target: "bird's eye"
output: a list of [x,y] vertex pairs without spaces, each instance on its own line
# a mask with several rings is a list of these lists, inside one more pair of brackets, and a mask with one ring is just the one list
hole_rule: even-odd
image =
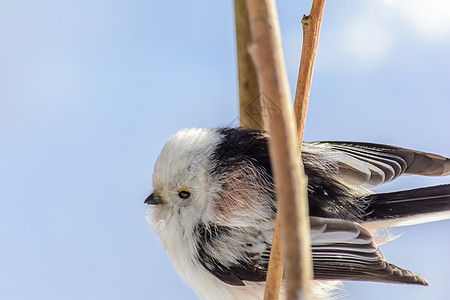
[[183,189],[178,190],[178,196],[182,199],[186,199],[190,197],[191,195],[190,191],[186,189],[183,188]]

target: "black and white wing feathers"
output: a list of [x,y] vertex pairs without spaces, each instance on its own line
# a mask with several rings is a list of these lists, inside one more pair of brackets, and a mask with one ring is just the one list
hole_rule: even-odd
[[[330,280],[353,280],[428,285],[427,281],[421,276],[386,262],[373,240],[369,232],[356,223],[343,220],[314,217],[310,217],[312,252],[315,279]],[[198,254],[197,258],[204,268],[222,281],[231,285],[245,285],[245,281],[265,281],[267,271],[271,242],[260,240],[258,245],[252,244],[259,239],[246,240],[246,243],[235,244],[233,228],[224,226],[207,228],[203,225],[199,230]]]
[[243,281],[265,281],[270,252],[270,245],[265,240],[264,236],[256,229],[251,229],[250,232],[236,228],[225,226],[206,225],[202,224],[196,227],[198,237],[197,250],[197,258],[204,268],[222,281],[231,285],[241,286],[245,285]]
[[342,220],[310,217],[311,229],[311,237],[314,273],[314,279],[321,279],[353,280],[366,281],[418,284],[421,285],[428,285],[428,283],[423,277],[412,272],[398,267],[385,261],[385,260],[375,244],[370,233],[361,226],[356,223]]
[[337,171],[330,175],[336,179],[352,185],[373,187],[393,180],[399,176],[405,174],[413,174],[427,176],[441,176],[450,175],[450,159],[439,155],[397,147],[385,145],[368,143],[344,142],[317,142],[315,143],[308,143],[314,151],[320,151],[324,157],[336,162],[337,160]]

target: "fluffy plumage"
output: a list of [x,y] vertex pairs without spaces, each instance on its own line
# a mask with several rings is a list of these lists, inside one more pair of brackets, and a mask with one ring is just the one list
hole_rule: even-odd
[[[183,129],[168,140],[157,160],[153,175],[153,192],[145,202],[154,205],[151,220],[175,268],[184,281],[191,286],[200,297],[206,299],[262,299],[277,208],[267,142],[267,133],[236,128],[200,129]],[[450,185],[446,185],[391,193],[375,194],[366,188],[388,182],[404,174],[415,174],[427,176],[442,176],[450,174],[450,160],[442,156],[390,146],[365,143],[341,142],[304,143],[302,157],[308,179],[308,188],[314,272],[316,281],[313,286],[318,300],[334,283],[324,282],[320,280],[357,280],[428,285],[427,281],[419,275],[386,262],[376,245],[371,233],[364,226],[371,229],[443,219],[450,217]]]

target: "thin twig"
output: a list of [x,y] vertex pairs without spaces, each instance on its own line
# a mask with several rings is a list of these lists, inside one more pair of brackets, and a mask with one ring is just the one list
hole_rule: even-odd
[[313,0],[311,11],[309,16],[303,16],[302,22],[303,32],[303,40],[301,58],[295,98],[294,109],[297,123],[298,145],[299,152],[301,152],[301,148],[303,139],[306,117],[310,93],[314,66],[318,45],[320,30],[326,0]]
[[276,218],[275,225],[269,262],[268,266],[268,270],[266,278],[266,284],[264,296],[264,300],[275,300],[279,298],[284,267],[284,258],[282,249],[281,230],[280,223],[281,213],[278,211]]
[[262,103],[262,97],[260,97],[260,88],[254,64],[248,52],[248,48],[252,40],[249,24],[246,0],[234,0],[235,10],[236,41],[237,49],[238,74],[239,88],[239,99],[240,121],[240,126],[244,128],[264,130],[267,130],[264,120],[265,112],[264,114]]
[[[299,154],[297,150],[297,136],[285,64],[282,50],[279,24],[274,0],[246,0],[250,18],[250,26],[254,44],[250,50],[253,59],[257,68],[262,90],[266,99],[265,108],[279,113],[273,114],[268,119],[270,132],[269,145],[270,154],[277,194],[279,220],[281,229],[286,272],[286,293],[288,299],[310,299],[310,281],[312,277],[312,266],[310,253],[309,232],[309,218],[298,218],[306,212],[299,212],[306,209],[307,216],[306,179],[299,160]],[[306,233],[300,237],[299,230]]]

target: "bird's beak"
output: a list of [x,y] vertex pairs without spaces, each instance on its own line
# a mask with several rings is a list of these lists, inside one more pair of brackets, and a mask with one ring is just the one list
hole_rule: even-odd
[[155,196],[154,192],[153,194],[152,192],[146,199],[144,202],[145,204],[152,205],[157,205],[163,203],[159,197]]

